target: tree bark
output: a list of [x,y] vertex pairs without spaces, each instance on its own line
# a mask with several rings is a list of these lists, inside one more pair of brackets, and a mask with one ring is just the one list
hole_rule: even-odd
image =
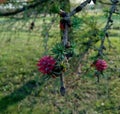
[[[60,4],[60,9],[64,11],[64,14],[63,12],[59,12],[61,13],[60,16],[60,25],[62,21],[62,25],[64,26],[62,31],[62,29],[60,29],[61,35],[61,42],[65,47],[67,44],[69,39],[69,35],[70,33],[68,25],[65,19],[66,16],[67,18],[67,15],[70,11],[70,1],[68,0],[59,0]],[[60,79],[61,86],[60,84],[61,88],[60,86],[60,92],[62,96],[64,96],[66,91],[64,81],[64,75],[62,72],[62,76],[61,74]]]

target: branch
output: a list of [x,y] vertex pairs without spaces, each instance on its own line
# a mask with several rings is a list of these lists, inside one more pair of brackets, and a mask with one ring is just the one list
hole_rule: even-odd
[[108,32],[107,34],[108,29],[110,29],[113,23],[112,17],[113,13],[115,13],[116,8],[118,1],[119,0],[112,0],[114,1],[111,0],[112,4],[112,5],[110,9],[109,14],[106,25],[103,31],[104,35],[102,39],[101,38],[101,42],[100,47],[98,51],[98,55],[96,56],[101,57],[103,56],[103,50],[106,48],[104,46],[105,38],[108,37]]
[[[98,1],[98,2],[105,5],[112,5],[112,3],[104,2],[101,0]],[[119,5],[120,5],[120,4],[116,4]]]
[[15,15],[24,11],[27,9],[35,8],[36,7],[42,4],[47,1],[49,0],[41,0],[39,1],[34,3],[26,6],[22,6],[24,7],[20,9],[16,9],[15,11],[2,13],[0,11],[0,16],[10,16]]
[[69,15],[72,16],[78,12],[80,12],[85,6],[91,2],[91,0],[87,0],[82,3],[72,11],[71,11]]

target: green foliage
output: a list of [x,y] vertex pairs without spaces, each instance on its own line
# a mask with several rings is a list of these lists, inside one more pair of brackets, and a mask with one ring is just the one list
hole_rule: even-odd
[[53,48],[52,50],[53,54],[58,61],[63,61],[64,60],[66,55],[69,54],[74,54],[74,50],[75,46],[73,43],[70,45],[71,46],[67,48],[65,47],[64,46],[62,43],[57,43]]
[[83,22],[83,19],[79,17],[75,16],[72,18],[72,27],[75,29],[79,29],[81,26]]

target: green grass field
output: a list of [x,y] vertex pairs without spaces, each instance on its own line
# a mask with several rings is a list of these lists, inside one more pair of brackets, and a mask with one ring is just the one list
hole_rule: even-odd
[[[37,20],[35,28],[32,32],[28,31],[29,25],[30,20],[18,21],[17,23],[16,20],[8,21],[10,19],[0,19],[0,114],[120,114],[120,54],[120,29],[114,30],[110,30],[111,35],[110,39],[112,43],[112,49],[107,48],[106,52],[107,56],[107,60],[110,68],[106,71],[106,75],[100,79],[100,83],[96,83],[96,80],[93,74],[93,68],[90,72],[90,74],[82,74],[79,76],[74,73],[73,74],[65,75],[65,79],[67,91],[65,97],[62,97],[59,92],[59,78],[47,80],[44,83],[44,87],[42,82],[43,76],[38,72],[36,64],[40,57],[42,57],[45,53],[50,53],[50,50],[53,45],[60,41],[60,35],[59,31],[58,26],[53,25],[52,29],[50,30],[49,39],[43,38],[40,33],[42,26],[42,20]],[[105,17],[97,16],[96,17],[100,23],[105,22]],[[114,17],[116,23],[114,24],[115,28],[119,23],[120,17]],[[46,50],[44,49],[46,41],[44,40],[48,40]],[[107,47],[109,47],[108,43],[106,42]]]

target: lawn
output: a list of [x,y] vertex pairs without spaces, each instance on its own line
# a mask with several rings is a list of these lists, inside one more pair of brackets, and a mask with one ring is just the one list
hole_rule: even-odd
[[[109,46],[106,40],[106,44],[107,49],[106,51],[107,59],[109,66],[108,70],[105,72],[105,76],[100,78],[100,83],[96,83],[96,79],[92,68],[89,73],[78,75],[75,73],[71,73],[65,75],[65,79],[67,90],[65,97],[62,97],[59,92],[59,78],[53,79],[45,80],[43,75],[38,72],[37,67],[37,62],[43,55],[51,53],[51,48],[55,43],[60,41],[60,34],[58,24],[58,20],[56,20],[51,29],[48,37],[43,37],[40,33],[42,30],[42,19],[36,21],[36,25],[34,31],[29,31],[29,24],[33,19],[27,20],[20,20],[18,21],[14,19],[10,19],[6,18],[7,19],[0,19],[0,114],[120,114],[120,54],[120,29],[114,30],[110,30],[111,36],[110,38],[111,42],[112,48],[108,48]],[[100,23],[105,21],[105,17],[101,18],[101,14],[95,17]],[[115,22],[114,26],[116,27],[119,23],[120,17],[115,16]],[[49,22],[50,17],[48,17],[47,20]]]

